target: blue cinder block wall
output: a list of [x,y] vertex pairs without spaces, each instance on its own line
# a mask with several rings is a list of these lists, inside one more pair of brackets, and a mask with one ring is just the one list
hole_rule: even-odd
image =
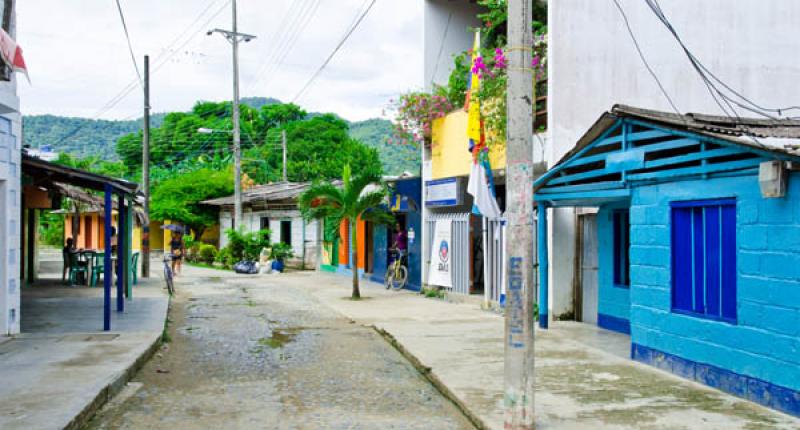
[[629,204],[608,205],[601,207],[597,215],[598,271],[598,326],[611,330],[630,334],[630,289],[615,285],[613,269],[614,265],[613,246],[614,241],[613,230],[613,211],[619,209],[627,209]]
[[[633,188],[630,209],[630,258],[631,296],[630,319],[633,358],[794,415],[800,415],[800,175],[791,173],[786,197],[778,199],[761,198],[756,175],[676,182]],[[711,320],[671,312],[671,228],[670,205],[671,201],[716,199],[736,198],[737,318],[735,323]]]

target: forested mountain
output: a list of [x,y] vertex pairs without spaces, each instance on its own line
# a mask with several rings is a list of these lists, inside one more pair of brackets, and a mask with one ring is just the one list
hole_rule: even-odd
[[[116,142],[120,137],[139,131],[141,127],[141,118],[133,120],[94,120],[86,118],[63,117],[52,115],[33,115],[23,117],[23,138],[24,144],[34,148],[49,145],[54,151],[67,153],[79,157],[98,156],[104,160],[114,161],[119,159],[116,149]],[[371,119],[363,121],[350,122],[350,135],[366,145],[377,149],[386,174],[395,175],[407,171],[419,174],[419,150],[409,147],[388,144],[387,140],[393,130],[390,121],[379,119]],[[248,97],[242,99],[242,103],[257,109],[267,105],[281,103],[276,99],[260,97]],[[160,113],[151,116],[151,127],[156,128],[161,126],[166,114]],[[312,113],[309,117],[320,115]]]

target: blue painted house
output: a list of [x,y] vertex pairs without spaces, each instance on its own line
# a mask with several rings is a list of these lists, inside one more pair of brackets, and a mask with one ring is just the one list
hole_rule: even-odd
[[[800,415],[800,163],[800,154],[783,145],[800,143],[800,121],[739,119],[695,114],[679,115],[618,105],[601,116],[568,154],[534,184],[534,198],[539,212],[539,238],[547,238],[547,207],[578,206],[578,254],[575,314],[578,320],[629,334],[633,359],[794,415]],[[547,327],[548,279],[547,240],[539,241],[540,323]]]
[[[420,177],[400,177],[387,180],[393,191],[389,203],[389,209],[405,229],[408,234],[408,280],[406,288],[416,291],[421,290],[422,250],[420,233],[422,224],[420,208],[422,184]],[[394,226],[375,226],[372,231],[373,263],[370,277],[372,281],[383,283],[387,267],[389,263],[389,248],[392,243]]]

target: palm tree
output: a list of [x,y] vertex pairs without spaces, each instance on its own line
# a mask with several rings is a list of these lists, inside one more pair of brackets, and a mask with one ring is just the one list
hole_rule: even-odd
[[356,224],[358,219],[381,224],[390,224],[394,218],[388,213],[380,208],[387,193],[385,186],[381,183],[381,176],[379,172],[369,171],[359,172],[353,176],[349,165],[345,165],[343,170],[342,185],[338,186],[328,183],[315,183],[299,197],[299,206],[304,216],[308,219],[325,220],[325,237],[333,237],[343,221],[349,222],[353,246],[351,250],[352,282],[352,299],[359,299],[360,295],[357,263],[358,259],[357,234]]

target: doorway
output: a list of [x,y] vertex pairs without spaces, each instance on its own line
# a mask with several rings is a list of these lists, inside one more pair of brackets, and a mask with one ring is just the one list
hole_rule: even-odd
[[578,234],[578,251],[576,302],[576,320],[595,325],[597,324],[599,299],[598,294],[599,287],[598,276],[598,251],[597,228],[597,214],[580,214],[578,218],[577,230]]
[[374,224],[370,222],[365,222],[364,252],[365,265],[364,269],[365,273],[373,273],[374,269],[374,228]]
[[292,231],[291,224],[292,224],[291,220],[282,220],[280,223],[280,234],[281,242],[288,245],[292,246],[292,239],[291,235]]

